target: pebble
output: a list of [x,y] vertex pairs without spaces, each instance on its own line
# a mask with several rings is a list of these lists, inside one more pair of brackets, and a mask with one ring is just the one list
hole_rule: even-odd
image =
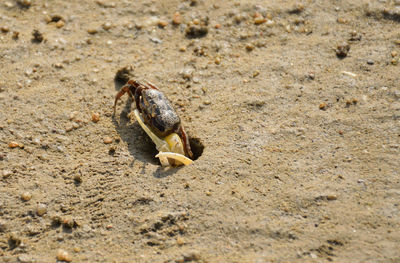
[[47,214],[47,208],[45,204],[39,203],[37,206],[36,212],[38,216],[43,216],[46,212]]
[[180,73],[180,74],[184,79],[189,80],[191,79],[194,71],[192,68],[185,68],[181,70]]
[[102,27],[104,30],[108,30],[112,28],[112,24],[109,22],[107,22],[103,24]]
[[87,29],[87,32],[90,34],[97,34],[98,32],[99,31],[95,28],[91,28]]
[[326,196],[327,200],[332,201],[333,200],[337,200],[337,196],[335,195],[328,195]]
[[185,243],[183,239],[183,238],[178,236],[176,241],[179,246],[181,246]]
[[14,7],[14,4],[11,2],[8,1],[4,3],[7,8],[11,8]]
[[324,103],[319,104],[319,109],[322,110],[326,110],[327,106],[327,104],[323,102]]
[[62,20],[58,20],[60,21],[56,22],[56,27],[58,28],[62,28],[65,24],[66,23]]
[[32,198],[32,194],[29,192],[25,192],[21,194],[21,199],[24,201],[28,201]]
[[9,27],[5,26],[1,26],[3,27],[0,27],[1,32],[4,33],[8,33],[9,31]]
[[168,22],[164,20],[162,20],[160,19],[157,24],[159,27],[163,28],[167,26],[168,24]]
[[111,144],[113,140],[112,139],[111,137],[105,137],[103,140],[104,143],[107,144]]
[[29,8],[31,5],[32,4],[32,0],[18,0],[18,2],[17,0],[18,4],[25,8]]
[[336,52],[337,57],[342,58],[346,57],[347,56],[350,49],[350,45],[347,43],[344,43],[337,45]]
[[13,141],[11,141],[8,146],[10,147],[8,148],[15,148],[20,146],[21,145],[17,142]]
[[11,177],[12,171],[10,170],[3,170],[2,173],[2,177],[4,178],[8,178],[10,175]]
[[68,252],[62,249],[59,249],[57,252],[57,260],[61,261],[70,262],[72,261],[72,258]]
[[271,20],[267,20],[266,23],[267,26],[271,27],[275,25],[275,21]]
[[367,60],[367,64],[370,65],[374,65],[374,61],[372,60]]
[[75,174],[73,179],[74,179],[75,182],[79,184],[80,183],[82,183],[82,178],[80,174]]
[[255,46],[253,44],[249,43],[248,44],[247,43],[245,47],[246,49],[246,50],[250,52],[250,51],[254,50]]
[[182,18],[179,12],[175,12],[172,17],[172,23],[175,25],[180,25],[182,22]]
[[267,20],[261,15],[259,15],[255,17],[254,20],[254,24],[259,25],[265,23]]
[[99,121],[100,117],[99,113],[93,112],[91,118],[92,116],[92,120],[95,124],[96,123]]

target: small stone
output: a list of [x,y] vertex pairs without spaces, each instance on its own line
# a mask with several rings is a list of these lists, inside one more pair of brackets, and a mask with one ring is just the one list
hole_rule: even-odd
[[269,20],[266,21],[266,25],[270,27],[271,27],[275,25],[275,21],[267,19]]
[[32,0],[18,0],[17,2],[21,7],[28,8],[31,6],[32,2]]
[[348,22],[349,22],[346,18],[341,17],[337,18],[337,22],[340,24],[348,24]]
[[74,129],[74,125],[73,127],[72,123],[68,123],[65,127],[66,132],[69,132],[73,130]]
[[10,175],[11,177],[12,171],[8,170],[3,170],[2,173],[2,177],[4,178],[8,178]]
[[221,62],[221,58],[220,57],[216,57],[214,63],[215,61],[215,64],[219,65]]
[[28,201],[32,198],[32,194],[29,192],[25,192],[21,194],[21,199],[24,201]]
[[108,30],[112,28],[112,24],[109,22],[107,22],[103,24],[102,27],[104,30]]
[[45,204],[39,203],[37,206],[36,212],[38,216],[43,216],[46,212],[47,214],[47,208]]
[[180,52],[185,52],[187,50],[185,46],[181,46],[179,49]]
[[88,33],[94,35],[92,34],[97,34],[98,32],[99,31],[95,28],[91,28],[87,29],[87,31]]
[[255,47],[253,44],[249,43],[248,44],[247,43],[245,47],[248,52],[253,51]]
[[74,247],[73,250],[75,253],[79,253],[81,250],[81,248],[79,247]]
[[20,146],[18,142],[12,141],[11,141],[8,146],[10,147],[8,148],[15,148]]
[[180,74],[184,79],[189,80],[192,78],[194,70],[191,68],[185,68],[181,70],[180,73]]
[[112,139],[111,137],[105,137],[103,140],[104,143],[107,144],[111,144],[113,140]]
[[57,260],[61,261],[70,262],[72,261],[72,258],[68,252],[62,249],[59,249],[57,252]]
[[205,105],[210,105],[211,103],[211,101],[210,100],[206,100],[202,103]]
[[207,191],[206,194],[207,196],[211,196],[211,192]]
[[92,115],[92,120],[95,124],[96,123],[98,122],[100,117],[99,113],[93,112]]
[[168,24],[168,22],[164,20],[162,20],[160,19],[157,24],[159,27],[163,28],[167,26]]
[[79,184],[82,183],[82,178],[80,174],[75,174],[73,179],[74,179],[75,182]]
[[346,57],[347,56],[350,49],[350,45],[346,43],[342,43],[342,44],[337,45],[336,53],[337,57],[342,58]]
[[56,27],[58,28],[62,28],[65,24],[66,23],[62,20],[58,20],[60,21],[56,22]]
[[9,27],[5,26],[1,26],[3,27],[0,27],[1,32],[4,33],[8,33],[9,31]]
[[183,239],[183,238],[178,236],[176,241],[179,246],[181,246],[185,243]]
[[54,67],[58,69],[62,69],[64,67],[63,64],[59,63],[55,63],[54,66]]
[[11,2],[8,1],[4,3],[7,8],[11,8],[14,7],[14,4]]
[[253,78],[257,77],[260,73],[259,71],[254,71],[252,75]]
[[182,23],[182,18],[179,12],[175,12],[172,17],[172,21],[173,25],[178,25]]
[[326,196],[327,200],[332,201],[333,200],[337,200],[337,196],[335,195],[328,195]]
[[49,15],[45,15],[44,19],[46,23],[49,23],[53,22],[52,19],[53,18]]
[[319,107],[320,110],[326,110],[327,106],[327,104],[323,102],[323,103],[320,104]]
[[259,25],[265,23],[267,20],[261,15],[257,16],[254,18],[254,24]]
[[372,60],[367,60],[367,64],[370,65],[374,65],[374,61]]

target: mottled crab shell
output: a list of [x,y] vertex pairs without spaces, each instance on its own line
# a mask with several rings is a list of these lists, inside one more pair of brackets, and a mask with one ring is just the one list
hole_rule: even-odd
[[142,91],[140,102],[141,109],[143,117],[145,121],[151,128],[153,132],[157,134],[158,137],[164,137],[171,133],[176,131],[179,127],[181,122],[179,117],[168,100],[163,93],[157,90],[153,89],[147,89]]

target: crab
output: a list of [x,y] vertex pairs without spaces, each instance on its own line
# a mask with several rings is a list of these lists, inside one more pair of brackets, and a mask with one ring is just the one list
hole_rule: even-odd
[[116,95],[114,105],[114,116],[116,111],[116,106],[119,99],[126,93],[135,101],[136,107],[134,114],[139,124],[156,145],[156,147],[159,152],[156,156],[160,159],[161,164],[164,166],[170,165],[171,166],[184,164],[186,165],[191,163],[193,158],[193,154],[190,147],[189,138],[183,126],[179,117],[169,101],[163,93],[153,84],[146,81],[145,83],[131,79],[126,83]]

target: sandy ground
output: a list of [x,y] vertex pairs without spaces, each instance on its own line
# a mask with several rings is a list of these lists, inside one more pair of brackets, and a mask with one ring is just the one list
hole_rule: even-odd
[[[75,262],[313,262],[400,262],[400,178],[400,60],[400,4],[398,0],[310,1],[215,1],[209,0],[173,1],[86,1],[2,0],[0,6],[0,262],[54,262],[58,259]],[[124,66],[128,77],[153,82],[166,94],[178,112],[190,136],[197,160],[191,166],[164,170],[158,163],[154,146],[131,115],[133,105],[126,95],[118,104],[116,117],[112,118],[112,107],[115,95],[123,81],[114,77]]]

